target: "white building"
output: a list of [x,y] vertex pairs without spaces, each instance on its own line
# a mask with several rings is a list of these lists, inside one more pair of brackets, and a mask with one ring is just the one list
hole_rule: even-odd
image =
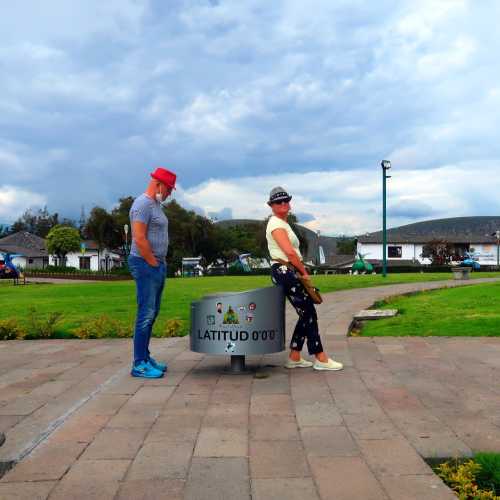
[[[430,264],[430,260],[424,256],[424,246],[430,242],[438,240],[445,241],[453,246],[454,250],[453,260],[457,262],[463,258],[465,252],[474,252],[475,259],[482,265],[490,265],[495,266],[500,258],[498,241],[495,234],[500,228],[500,217],[483,216],[463,217],[426,221],[393,228],[387,230],[387,257],[389,265],[406,264]],[[358,253],[365,255],[367,261],[378,264],[383,258],[382,230],[358,237],[357,248]]]
[[21,231],[0,239],[0,259],[6,253],[17,255],[12,261],[15,266],[21,269],[40,268],[45,268],[49,262],[49,257],[45,245],[45,240],[37,236],[25,231]]
[[[82,247],[81,251],[68,253],[66,256],[66,266],[84,270],[99,271],[97,270],[108,271],[116,267],[121,267],[122,257],[118,253],[108,249],[103,249],[99,250],[99,245],[95,242],[91,240],[82,241]],[[60,265],[59,259],[53,255],[49,255],[49,264],[55,266]]]
[[[46,248],[44,239],[25,231],[21,231],[0,239],[0,260],[5,253],[18,255],[12,261],[16,267],[24,270],[31,269],[42,269],[50,265],[60,265],[58,258],[53,255],[49,255]],[[66,266],[78,269],[83,269],[95,271],[99,270],[108,271],[115,267],[121,266],[122,258],[120,254],[114,251],[107,249],[99,250],[97,243],[90,240],[82,242],[82,251],[69,253],[66,257]]]

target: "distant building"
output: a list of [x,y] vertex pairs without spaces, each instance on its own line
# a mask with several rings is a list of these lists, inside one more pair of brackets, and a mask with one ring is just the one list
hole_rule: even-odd
[[[18,267],[24,269],[44,268],[50,265],[62,265],[58,258],[53,255],[49,255],[45,244],[45,240],[31,233],[25,231],[21,231],[0,239],[0,252],[19,255],[13,259],[13,263]],[[66,266],[78,269],[83,269],[96,271],[101,270],[108,271],[113,268],[121,265],[123,258],[117,251],[106,249],[99,250],[98,244],[90,239],[82,242],[84,246],[84,251],[74,252],[68,253],[66,257]]]
[[[66,266],[82,270],[101,271],[108,271],[116,267],[120,267],[123,259],[118,252],[106,248],[102,249],[99,249],[99,245],[93,240],[86,240],[82,241],[83,248],[78,252],[71,252],[66,255]],[[58,258],[53,255],[49,256],[50,265],[61,265]]]
[[[500,229],[500,216],[476,216],[474,217],[460,217],[425,221],[393,228],[387,230],[387,258],[390,265],[430,264],[430,260],[423,256],[425,245],[436,240],[441,240],[450,243],[453,248],[454,260],[461,260],[466,252],[474,251],[478,262],[483,265],[497,265],[497,240],[493,234]],[[358,237],[357,248],[358,252],[366,255],[366,260],[375,264],[381,264],[383,257],[383,239],[382,231],[364,234]]]
[[49,263],[49,256],[46,249],[44,239],[25,231],[21,231],[10,235],[0,239],[0,252],[14,254],[19,254],[13,260],[14,265],[23,269],[36,268],[45,268]]

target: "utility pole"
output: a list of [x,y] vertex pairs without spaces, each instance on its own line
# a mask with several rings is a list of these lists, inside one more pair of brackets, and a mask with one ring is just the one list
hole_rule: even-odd
[[126,224],[123,226],[125,237],[125,251],[126,257],[129,253],[128,242],[128,236],[129,228],[128,224]]
[[387,277],[387,243],[386,212],[386,196],[386,187],[387,179],[391,177],[387,175],[387,170],[391,169],[391,162],[387,160],[383,160],[381,163],[383,179],[383,277]]
[[497,245],[497,268],[499,268],[500,266],[500,230],[497,230],[494,234],[495,237],[496,235]]

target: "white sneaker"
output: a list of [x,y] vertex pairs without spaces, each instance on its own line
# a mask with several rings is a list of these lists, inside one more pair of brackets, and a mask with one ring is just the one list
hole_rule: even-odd
[[295,361],[289,358],[288,358],[287,362],[284,366],[289,369],[298,368],[305,368],[312,367],[313,363],[302,358],[298,361]]
[[326,370],[335,371],[343,369],[343,364],[334,360],[330,358],[329,357],[328,362],[325,363],[318,360],[315,361],[313,367],[316,370]]

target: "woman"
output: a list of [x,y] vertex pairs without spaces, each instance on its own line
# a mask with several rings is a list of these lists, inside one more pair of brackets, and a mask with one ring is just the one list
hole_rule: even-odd
[[[316,310],[312,300],[297,277],[298,272],[302,277],[310,278],[304,266],[299,247],[299,241],[287,221],[290,210],[290,201],[292,197],[281,187],[275,187],[271,191],[268,203],[273,213],[268,222],[266,230],[266,237],[271,258],[272,281],[283,288],[286,295],[297,312],[299,316],[290,345],[291,350],[285,368],[312,367],[317,370],[341,370],[344,365],[329,358],[323,349],[319,333]],[[309,354],[316,357],[314,364],[301,357],[301,351],[306,338]],[[290,269],[284,262],[292,265],[294,269]]]

